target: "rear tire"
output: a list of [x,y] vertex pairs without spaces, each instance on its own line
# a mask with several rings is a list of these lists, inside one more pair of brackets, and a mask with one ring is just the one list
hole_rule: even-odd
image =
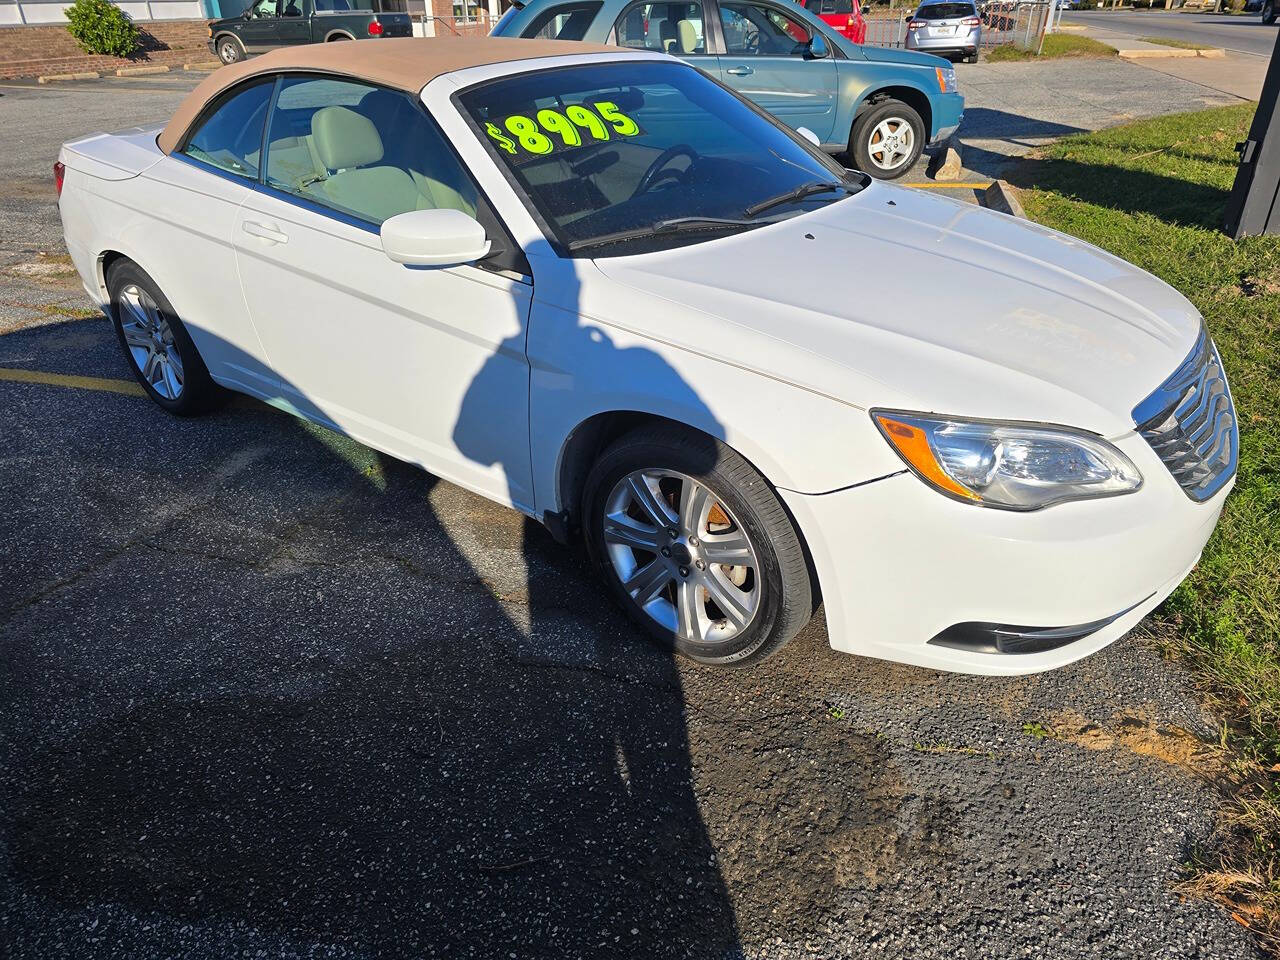
[[221,389],[215,384],[184,326],[169,302],[148,274],[131,261],[119,260],[110,267],[106,277],[113,326],[129,367],[150,398],[160,407],[177,416],[189,416],[204,412],[216,404],[222,397]]
[[[803,548],[788,514],[765,479],[739,453],[702,433],[672,425],[640,427],[617,440],[602,453],[586,479],[582,514],[589,554],[615,601],[659,644],[707,665],[740,667],[757,662],[778,651],[808,622],[814,612],[812,586]],[[666,510],[659,522],[653,522],[654,510]]]
[[230,36],[223,36],[217,43],[217,51],[219,59],[223,64],[232,64],[246,60],[246,54],[238,40]]
[[919,113],[909,105],[896,99],[885,99],[864,110],[855,120],[850,137],[850,151],[857,169],[878,179],[889,180],[898,178],[908,172],[917,161],[928,137],[928,132]]

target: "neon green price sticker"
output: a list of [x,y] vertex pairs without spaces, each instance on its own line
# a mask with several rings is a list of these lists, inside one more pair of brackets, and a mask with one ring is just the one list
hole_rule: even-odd
[[599,101],[592,107],[584,105],[573,105],[561,109],[540,109],[534,115],[514,114],[485,123],[485,129],[500,150],[508,154],[513,162],[523,162],[555,152],[609,141],[616,138],[627,138],[642,135],[644,131],[635,120],[625,114],[613,102]]

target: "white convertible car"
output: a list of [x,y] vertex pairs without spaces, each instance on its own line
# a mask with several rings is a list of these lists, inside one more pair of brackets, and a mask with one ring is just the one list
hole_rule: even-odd
[[1199,314],[1168,285],[1085,243],[994,212],[877,182],[847,169],[697,69],[660,54],[551,41],[409,39],[286,48],[211,75],[164,127],[91,137],[63,146],[56,169],[67,245],[88,292],[111,318],[132,369],[156,403],[176,415],[202,411],[229,387],[313,420],[542,521],[563,540],[580,531],[612,594],[656,637],[706,664],[747,664],[781,648],[824,603],[831,645],[843,651],[972,674],[1019,674],[1061,666],[1102,648],[1131,628],[1187,575],[1215,526],[1236,469],[1237,427],[1225,376]]

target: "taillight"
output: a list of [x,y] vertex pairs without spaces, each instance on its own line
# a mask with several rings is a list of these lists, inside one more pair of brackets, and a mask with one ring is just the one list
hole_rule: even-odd
[[59,198],[63,189],[65,174],[65,165],[60,161],[56,161],[53,168],[57,193]]
[[370,36],[382,36],[384,29],[380,22],[374,20],[367,26],[367,31]]
[[908,29],[920,29],[927,26],[927,21],[913,20],[908,23]]
[[966,26],[977,26],[981,24],[981,19],[977,17],[967,17],[960,21],[961,25]]

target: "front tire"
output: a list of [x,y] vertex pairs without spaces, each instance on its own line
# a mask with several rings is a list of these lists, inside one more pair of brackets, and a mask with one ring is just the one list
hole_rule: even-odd
[[928,136],[928,132],[919,113],[909,105],[896,99],[885,99],[865,110],[856,118],[851,132],[850,149],[857,169],[878,179],[896,179],[909,171],[918,159]]
[[1262,23],[1266,25],[1270,25],[1274,23],[1276,19],[1276,14],[1273,1],[1268,0],[1263,5],[1261,12]]
[[706,435],[672,425],[637,428],[608,447],[593,466],[584,489],[583,514],[589,554],[616,601],[654,640],[703,664],[740,667],[761,660],[782,648],[813,616],[812,587],[803,549],[787,512],[762,476],[738,453]]
[[131,370],[150,398],[166,411],[179,416],[188,416],[205,411],[218,401],[220,393],[180,319],[154,281],[137,264],[123,260],[113,264],[106,275],[111,317],[119,341]]
[[219,59],[223,64],[232,64],[243,61],[246,57],[245,51],[234,37],[224,36],[217,42],[217,51]]

